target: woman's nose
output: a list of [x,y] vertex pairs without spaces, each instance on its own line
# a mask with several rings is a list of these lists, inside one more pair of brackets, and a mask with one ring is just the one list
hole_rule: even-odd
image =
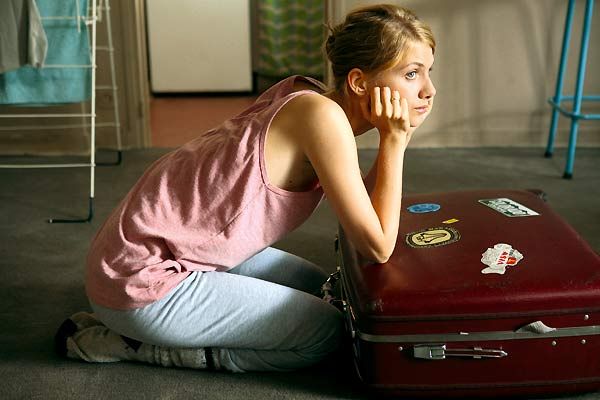
[[429,78],[428,77],[427,81],[422,89],[420,94],[421,96],[420,97],[424,99],[430,99],[434,97],[436,93],[436,90],[431,79]]

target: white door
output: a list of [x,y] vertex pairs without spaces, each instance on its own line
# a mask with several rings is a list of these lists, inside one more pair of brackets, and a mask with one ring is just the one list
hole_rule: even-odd
[[153,92],[231,92],[252,90],[252,74],[249,0],[146,0],[147,21],[151,87]]

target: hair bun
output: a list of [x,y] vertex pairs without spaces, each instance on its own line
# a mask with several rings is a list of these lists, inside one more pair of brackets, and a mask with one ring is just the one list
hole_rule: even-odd
[[345,86],[346,76],[352,68],[359,68],[366,72],[377,71],[388,67],[400,57],[407,48],[410,41],[420,41],[426,43],[435,51],[435,41],[429,27],[420,21],[410,10],[392,5],[373,5],[359,8],[349,13],[344,21],[334,26],[325,24],[329,34],[324,44],[326,54],[331,63],[336,89],[341,91]]

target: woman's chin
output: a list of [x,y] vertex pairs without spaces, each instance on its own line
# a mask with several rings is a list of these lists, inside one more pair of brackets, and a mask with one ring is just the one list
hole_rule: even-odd
[[429,114],[430,113],[425,113],[427,114],[420,114],[413,116],[411,116],[411,120],[410,120],[412,129],[413,128],[418,128],[427,118]]
[[411,125],[410,123],[411,128],[416,128],[420,127],[420,126],[423,122],[425,118],[413,118],[415,119],[411,119]]

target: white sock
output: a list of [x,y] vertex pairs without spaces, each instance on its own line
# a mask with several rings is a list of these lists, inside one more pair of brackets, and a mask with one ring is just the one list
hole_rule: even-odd
[[156,364],[165,367],[181,367],[199,369],[207,369],[206,351],[202,348],[195,349],[177,348],[171,348],[152,345],[143,343],[139,348],[136,354],[136,360],[152,364]]
[[[212,360],[212,351],[207,351],[203,348],[171,348],[143,343],[123,337],[105,326],[90,313],[80,312],[70,317],[77,327],[77,331],[71,336],[66,339],[67,357],[92,362],[136,361],[159,365],[166,367],[182,367],[198,369],[204,369],[208,368],[207,353]],[[218,370],[218,362],[211,366]]]

